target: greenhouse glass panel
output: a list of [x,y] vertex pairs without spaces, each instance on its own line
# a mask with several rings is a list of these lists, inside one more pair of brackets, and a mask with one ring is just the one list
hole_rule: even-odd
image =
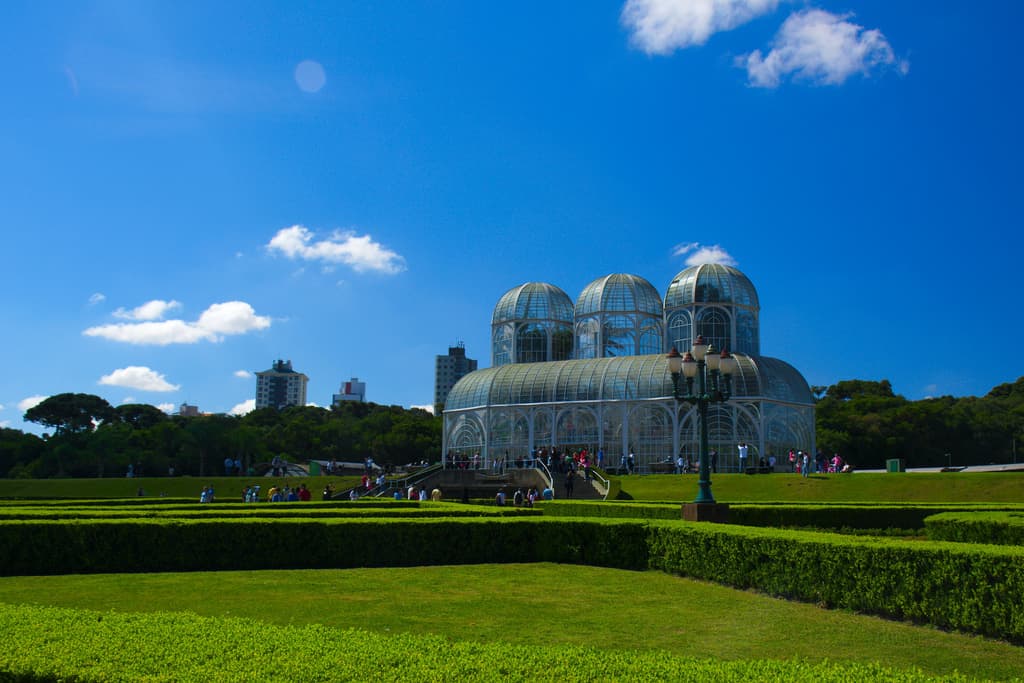
[[708,307],[701,310],[697,316],[696,335],[703,335],[705,342],[712,344],[718,349],[732,349],[730,330],[730,317],[723,309],[716,307]]
[[495,326],[493,331],[492,354],[492,365],[497,366],[506,365],[511,363],[511,358],[513,327],[513,324],[503,324]]
[[684,353],[692,348],[692,342],[691,319],[690,313],[686,311],[679,311],[672,314],[669,323],[669,335],[668,350],[675,347],[680,353]]
[[633,316],[607,316],[602,328],[603,350],[602,357],[619,357],[636,355],[636,341],[635,320]]
[[577,344],[576,345],[576,356],[580,359],[593,359],[598,357],[598,337],[600,328],[596,318],[586,318],[576,323],[575,327]]
[[516,346],[516,363],[529,363],[542,362],[548,360],[548,338],[546,328],[540,324],[533,323],[520,326],[517,333]]

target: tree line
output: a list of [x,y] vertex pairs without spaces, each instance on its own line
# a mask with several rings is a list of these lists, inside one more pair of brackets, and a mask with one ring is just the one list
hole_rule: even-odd
[[818,448],[829,454],[839,452],[845,460],[862,469],[883,468],[887,459],[905,459],[907,467],[932,467],[1012,463],[1023,457],[1018,451],[1024,438],[1024,376],[1011,383],[1001,384],[982,397],[956,397],[946,396],[912,401],[894,393],[889,381],[845,380],[828,387],[813,387],[818,399],[816,406],[816,433]]
[[249,467],[269,462],[276,454],[290,461],[320,460],[359,461],[371,455],[377,463],[398,465],[440,459],[441,419],[423,410],[349,401],[329,409],[311,406],[256,410],[242,416],[218,414],[189,417],[168,415],[148,404],[128,404],[114,407],[96,395],[67,393],[52,396],[26,412],[25,419],[42,425],[50,431],[42,437],[12,429],[0,429],[0,476],[12,477],[99,476],[125,476],[129,465],[138,476],[164,476],[171,472],[203,477],[222,472],[224,457],[240,460],[246,472]]
[[[361,460],[368,455],[382,465],[402,465],[414,462],[440,460],[442,419],[422,410],[349,401],[333,408],[305,407],[255,410],[243,416],[209,415],[194,417],[170,416],[148,404],[131,404],[114,407],[96,395],[67,393],[53,396],[27,411],[24,418],[51,430],[43,437],[13,429],[0,429],[0,477],[125,476],[129,463],[140,476],[166,475],[173,466],[175,473],[205,476],[220,472],[225,456],[240,460],[244,470],[279,455],[290,460]],[[909,467],[1016,463],[1024,434],[1024,380],[1023,376],[1012,383],[1001,384],[982,397],[940,397],[912,401],[894,393],[889,381],[844,380],[827,387],[815,387],[818,448],[829,454],[839,452],[845,460],[860,469],[883,468],[887,459],[903,459]]]

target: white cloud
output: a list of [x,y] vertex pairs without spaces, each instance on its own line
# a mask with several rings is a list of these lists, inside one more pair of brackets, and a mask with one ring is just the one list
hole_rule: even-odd
[[0,404],[0,411],[4,410],[5,406],[2,404]]
[[325,239],[314,241],[314,233],[299,224],[278,231],[266,246],[269,251],[279,253],[289,258],[348,265],[358,272],[375,271],[387,274],[395,274],[405,270],[405,259],[395,252],[384,247],[367,235],[358,236],[352,231],[336,231]]
[[120,308],[114,311],[113,315],[119,318],[138,321],[149,321],[162,320],[167,312],[181,307],[181,303],[176,301],[151,300],[131,310]]
[[127,396],[122,399],[121,403],[122,405],[127,404],[133,404],[136,402],[136,398],[133,396]]
[[163,412],[169,414],[173,412],[176,408],[175,404],[171,403],[161,403],[156,405],[157,408]]
[[106,298],[104,294],[98,292],[93,294],[89,297],[88,301],[90,305],[95,305],[104,301]]
[[673,250],[673,256],[683,256],[689,254],[684,263],[688,266],[692,266],[710,263],[715,263],[734,267],[738,265],[736,260],[720,245],[702,245],[696,242],[678,244]]
[[10,424],[10,421],[6,420],[2,421],[0,421],[0,428],[8,428]]
[[432,414],[434,414],[434,405],[411,405],[409,409],[418,409],[423,410]]
[[317,408],[321,407],[320,405],[314,402],[307,402],[306,407],[313,407]]
[[111,373],[100,378],[98,383],[102,385],[125,387],[143,391],[162,392],[177,391],[181,386],[168,383],[164,375],[144,366],[128,366],[128,367],[115,370]]
[[747,70],[750,85],[757,87],[776,88],[786,76],[817,84],[838,85],[854,74],[869,75],[873,68],[895,65],[903,74],[909,70],[909,62],[896,59],[891,45],[878,29],[865,30],[862,26],[847,21],[853,14],[838,15],[819,9],[810,8],[794,13],[787,18],[773,40],[771,50],[764,56],[759,49],[736,59],[737,65]]
[[20,411],[24,412],[29,410],[48,398],[50,396],[40,395],[34,395],[21,400],[17,405]]
[[634,45],[648,54],[667,55],[678,49],[704,44],[712,34],[733,29],[757,17],[775,10],[780,0],[628,0],[624,6],[620,18],[622,23],[631,33],[630,40]]
[[230,415],[240,416],[249,413],[255,409],[255,399],[249,399],[234,406],[229,412]]
[[178,319],[154,322],[120,323],[97,326],[86,329],[83,334],[87,336],[99,337],[126,343],[142,345],[192,344],[201,341],[221,342],[225,335],[235,335],[271,327],[270,317],[256,315],[254,309],[246,302],[232,301],[212,305],[203,312],[196,322],[188,322]]
[[249,371],[245,370],[238,370],[233,373],[233,375],[238,378],[247,379],[253,375]]

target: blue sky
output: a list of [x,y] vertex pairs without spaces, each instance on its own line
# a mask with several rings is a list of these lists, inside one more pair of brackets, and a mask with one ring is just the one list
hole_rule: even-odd
[[734,263],[750,277],[760,293],[762,353],[790,361],[813,384],[886,377],[906,397],[979,395],[1024,373],[1020,290],[1022,109],[1017,29],[1024,18],[1020,3],[928,3],[732,0],[483,3],[482,2],[8,2],[0,7],[6,64],[0,76],[0,186],[6,287],[0,288],[5,369],[0,387],[0,425],[27,429],[20,416],[33,400],[60,392],[95,392],[113,403],[196,404],[210,412],[241,410],[256,388],[253,375],[281,357],[309,376],[309,401],[326,406],[342,381],[359,376],[371,401],[408,406],[432,402],[434,356],[459,340],[487,367],[490,312],[503,291],[527,281],[552,281],[574,298],[588,282],[613,271],[640,274],[662,291],[689,261],[714,258]]

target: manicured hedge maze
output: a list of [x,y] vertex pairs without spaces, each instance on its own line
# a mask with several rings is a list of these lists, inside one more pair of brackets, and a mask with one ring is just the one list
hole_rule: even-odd
[[[638,570],[655,569],[798,600],[882,615],[1024,643],[1024,547],[890,539],[734,525],[695,524],[678,521],[679,505],[583,504],[541,506],[544,516],[516,509],[449,504],[355,505],[226,505],[86,506],[4,505],[0,513],[0,575],[102,572],[373,567],[482,563],[558,562]],[[0,608],[0,632],[15,634],[9,624],[31,618],[62,634],[106,622],[161,640],[165,625],[154,617],[96,615],[74,611],[39,611],[27,616],[16,608]],[[50,669],[31,634],[13,635],[0,659],[0,672],[19,672],[15,680],[58,680],[85,666],[54,658]],[[641,668],[643,679],[690,680],[671,667],[691,668],[717,680],[775,677],[774,672],[755,673],[748,667],[783,666],[758,662],[704,664],[670,658],[669,670]],[[376,661],[373,647],[397,647],[378,636],[309,627],[298,639],[330,639],[365,656],[354,661]],[[827,507],[803,506],[800,513],[769,505],[752,507],[742,514],[758,519],[837,519]],[[923,512],[901,512],[902,507],[850,506],[873,525],[886,518],[902,525]],[[440,656],[434,665],[444,669],[444,679],[483,677],[473,664]],[[836,673],[827,667],[794,665],[779,675],[792,680],[828,680]],[[140,644],[138,660],[123,665],[144,678],[152,668],[170,665]],[[528,677],[518,663],[483,655],[481,660],[511,679]],[[643,655],[614,655],[623,667],[653,667]],[[212,630],[242,628],[233,621],[190,618]],[[183,648],[203,650],[206,637],[177,634]],[[76,644],[75,649],[106,663],[114,653]],[[201,676],[184,665],[168,677],[182,681]],[[241,678],[248,663],[229,658],[226,671],[237,666]],[[544,678],[576,678],[542,668]],[[546,666],[561,666],[561,657],[549,652]],[[348,665],[343,658],[329,663],[343,672]],[[291,639],[291,629],[272,636]],[[511,647],[502,644],[497,651],[504,657]],[[630,510],[634,519],[614,518]]]

